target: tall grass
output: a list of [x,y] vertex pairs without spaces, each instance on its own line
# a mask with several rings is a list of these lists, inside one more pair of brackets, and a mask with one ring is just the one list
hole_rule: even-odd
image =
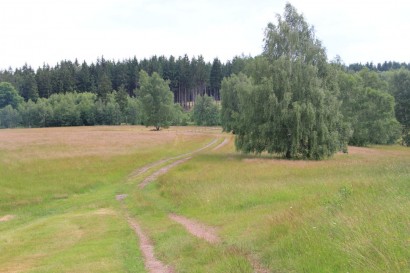
[[[218,131],[189,127],[153,132],[141,127],[86,127],[82,128],[69,128],[10,130],[0,131],[0,215],[15,215],[14,219],[0,223],[0,272],[145,272],[143,259],[138,248],[137,238],[127,224],[123,208],[115,199],[116,194],[128,193],[124,202],[131,216],[136,218],[154,243],[157,258],[173,266],[177,272],[254,272],[251,260],[257,261],[272,272],[410,272],[410,240],[410,149],[396,146],[389,147],[351,148],[349,154],[339,154],[327,161],[288,161],[265,155],[257,157],[241,155],[234,151],[233,141],[217,150],[211,148],[196,155],[190,160],[174,168],[141,190],[137,185],[155,169],[137,177],[127,178],[132,170],[158,160],[195,150],[208,143],[217,135]],[[183,227],[168,217],[171,211],[216,227],[222,240],[220,244],[210,244],[189,234]]]
[[[235,154],[231,145],[220,152],[203,154],[158,179],[158,183],[142,194],[136,193],[138,204],[147,202],[143,210],[134,210],[146,222],[165,258],[171,261],[177,259],[181,272],[189,272],[191,257],[183,255],[186,249],[196,249],[198,242],[183,241],[184,250],[175,252],[169,241],[181,241],[181,233],[170,234],[171,224],[160,214],[172,211],[217,227],[224,241],[219,252],[208,256],[208,260],[195,264],[194,272],[207,272],[209,263],[226,253],[235,253],[236,257],[253,255],[273,272],[410,272],[410,240],[410,213],[410,150],[402,147],[391,147],[351,148],[351,153],[347,155],[340,154],[327,161],[294,161],[280,160],[270,156],[252,157]],[[248,264],[247,269],[235,264],[230,264],[219,271],[218,267],[213,268],[214,272],[237,272],[252,272],[246,259],[243,264]],[[149,207],[158,214],[155,222],[151,213],[142,212]],[[156,226],[156,221],[166,228]]]

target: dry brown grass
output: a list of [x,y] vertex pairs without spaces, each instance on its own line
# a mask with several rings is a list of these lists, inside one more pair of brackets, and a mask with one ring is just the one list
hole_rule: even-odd
[[0,130],[0,150],[12,157],[22,159],[38,159],[61,158],[88,156],[109,156],[121,154],[129,154],[142,149],[148,149],[162,144],[177,143],[183,142],[196,137],[200,137],[206,134],[214,134],[220,132],[214,128],[174,127],[156,132],[151,131],[150,129],[142,126],[98,126],[94,127],[71,127]]

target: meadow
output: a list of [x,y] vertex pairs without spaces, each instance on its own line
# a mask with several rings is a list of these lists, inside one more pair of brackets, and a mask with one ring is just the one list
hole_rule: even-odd
[[[0,272],[148,272],[138,238],[127,219],[131,218],[137,221],[154,246],[155,256],[177,272],[410,272],[410,149],[396,146],[349,147],[349,154],[338,154],[326,161],[299,161],[285,160],[269,155],[250,156],[235,152],[233,136],[221,133],[219,128],[175,127],[157,132],[138,126],[119,126],[115,127],[86,127],[0,130]],[[180,215],[212,228],[220,239],[214,243],[195,236],[171,216]],[[182,158],[186,160],[157,176],[143,188],[139,186],[149,176]],[[151,166],[143,173],[137,173],[145,166]],[[115,196],[124,195],[124,200],[118,201]]]

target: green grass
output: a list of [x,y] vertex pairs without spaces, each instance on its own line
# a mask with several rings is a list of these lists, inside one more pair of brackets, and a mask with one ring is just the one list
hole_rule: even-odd
[[[131,149],[124,149],[124,144],[129,145],[126,138],[113,143],[118,147],[106,147],[110,152],[105,151],[104,142],[99,147],[89,148],[93,143],[92,139],[81,143],[82,137],[99,128],[93,127],[72,130],[65,128],[48,129],[47,134],[55,135],[63,133],[68,135],[58,139],[49,139],[45,145],[42,129],[28,130],[10,130],[0,131],[5,139],[9,133],[17,134],[21,142],[13,143],[14,147],[0,148],[0,217],[7,215],[14,215],[15,219],[5,222],[0,222],[0,272],[145,272],[144,264],[138,245],[138,239],[128,224],[119,203],[115,198],[116,194],[123,193],[136,186],[126,178],[133,170],[150,162],[184,153],[198,148],[210,142],[214,137],[206,133],[193,136],[164,131],[160,133],[165,137],[153,144],[145,137],[131,145]],[[109,128],[103,127],[107,134],[113,131],[127,132],[128,128],[117,127]],[[142,130],[151,137],[158,137],[158,132],[150,132],[144,128],[136,129],[137,133]],[[80,141],[81,148],[71,143]],[[26,144],[26,138],[34,140]],[[100,138],[106,137],[104,132]]]
[[[370,147],[361,149],[352,148],[350,154],[340,154],[327,161],[288,161],[265,155],[258,157],[241,155],[235,152],[232,142],[216,151],[211,148],[196,155],[190,160],[174,168],[141,190],[137,186],[145,177],[162,166],[130,180],[126,177],[135,169],[148,163],[194,150],[210,142],[218,132],[189,127],[180,129],[176,135],[166,138],[166,132],[146,132],[144,128],[102,127],[101,138],[113,133],[149,134],[140,139],[115,138],[109,146],[102,141],[95,147],[91,138],[88,143],[81,144],[84,135],[92,134],[92,128],[76,129],[79,141],[68,141],[69,137],[44,143],[44,139],[32,135],[43,131],[20,130],[24,140],[14,148],[0,147],[0,215],[16,215],[15,219],[0,223],[0,272],[145,272],[143,261],[138,245],[138,239],[125,220],[125,210],[115,198],[115,194],[128,193],[124,203],[129,214],[136,218],[154,243],[156,256],[180,272],[254,272],[249,257],[256,259],[265,267],[275,272],[410,272],[410,149],[397,146]],[[214,245],[192,236],[179,224],[167,218],[171,212],[183,215],[217,228],[223,242]],[[52,134],[61,130],[67,135],[68,130],[56,128],[46,132]],[[25,133],[34,140],[24,142]],[[4,130],[0,135],[15,131]]]
[[[131,206],[155,239],[157,247],[163,257],[170,262],[175,261],[179,272],[252,272],[248,261],[242,257],[249,255],[257,257],[263,265],[276,272],[410,272],[410,213],[410,150],[402,147],[374,147],[346,155],[337,155],[328,161],[312,162],[279,160],[268,156],[253,158],[235,154],[231,145],[220,152],[202,154],[158,179],[158,183],[141,192],[135,192]],[[203,249],[207,250],[211,246],[175,228],[175,224],[166,218],[167,212],[175,212],[217,227],[224,243],[200,257],[194,256]],[[193,256],[198,262],[192,263]]]

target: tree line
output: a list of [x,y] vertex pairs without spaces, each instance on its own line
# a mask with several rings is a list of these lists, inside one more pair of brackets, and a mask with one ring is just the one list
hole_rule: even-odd
[[207,95],[197,96],[193,108],[189,111],[184,110],[179,103],[174,103],[174,95],[169,86],[169,82],[164,80],[156,71],[150,75],[142,69],[138,74],[139,80],[138,88],[134,91],[136,96],[130,96],[122,85],[118,90],[107,94],[104,100],[94,93],[88,92],[72,92],[53,94],[47,98],[39,98],[35,101],[31,100],[25,101],[12,84],[5,82],[0,82],[0,128],[31,127],[89,126],[98,125],[117,125],[124,124],[154,126],[156,130],[173,125],[184,125],[193,124],[209,126],[220,125],[219,115],[220,109],[213,97]]
[[188,108],[198,95],[207,95],[219,99],[219,92],[222,79],[232,73],[237,73],[244,67],[244,57],[236,57],[231,61],[223,63],[216,57],[212,62],[206,62],[202,56],[190,58],[186,55],[176,58],[172,55],[168,58],[164,56],[154,56],[148,59],[138,60],[134,58],[121,61],[106,60],[103,56],[94,63],[88,64],[84,61],[80,64],[77,60],[73,61],[65,60],[52,67],[46,64],[36,70],[26,64],[20,68],[4,70],[0,71],[0,82],[9,82],[16,88],[25,101],[31,100],[35,101],[39,98],[48,98],[54,94],[63,94],[71,92],[83,93],[88,92],[95,94],[100,99],[105,100],[109,94],[123,87],[129,96],[135,96],[135,91],[139,83],[139,73],[142,69],[150,75],[155,71],[164,79],[169,81],[170,88],[174,95],[174,100],[185,108]]
[[368,62],[364,64],[358,63],[350,64],[347,68],[350,70],[358,72],[364,68],[368,68],[370,70],[374,71],[385,72],[391,70],[396,70],[402,68],[406,68],[404,69],[410,70],[410,63],[405,63],[403,62],[401,63],[393,61],[389,61],[389,62],[386,61],[382,63],[377,63],[377,65],[373,64],[373,62]]

